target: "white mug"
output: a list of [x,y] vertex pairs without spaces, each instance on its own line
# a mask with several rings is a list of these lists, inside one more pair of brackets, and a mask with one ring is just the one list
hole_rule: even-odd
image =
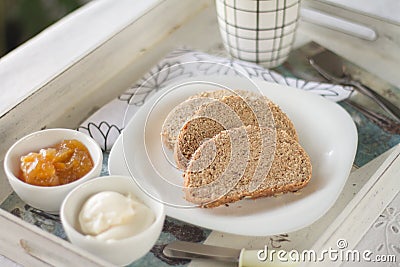
[[287,59],[292,47],[299,18],[299,10],[300,0],[216,0],[216,7],[219,26],[224,45],[231,56],[239,59],[256,63],[268,68],[276,67],[281,64]]

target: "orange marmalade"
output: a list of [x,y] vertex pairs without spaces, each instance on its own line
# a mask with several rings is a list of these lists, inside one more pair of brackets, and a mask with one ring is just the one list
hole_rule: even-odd
[[74,139],[75,140],[65,140],[52,146],[52,147],[41,149],[38,153],[32,152],[21,157],[20,172],[19,178],[25,182],[33,185],[44,186],[55,186],[70,183],[81,178],[89,172],[93,167],[93,161],[86,146],[79,141]]

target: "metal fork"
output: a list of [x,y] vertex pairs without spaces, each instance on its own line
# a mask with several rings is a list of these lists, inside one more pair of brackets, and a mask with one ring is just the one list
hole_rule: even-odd
[[[309,61],[310,65],[322,76],[326,79],[332,82],[343,85],[349,85],[361,93],[368,97],[374,101],[384,110],[397,121],[400,122],[400,109],[392,103],[385,98],[375,92],[375,91],[359,82],[352,79],[341,70],[342,76],[340,77],[327,72],[324,68],[319,65],[314,58],[310,58]],[[332,55],[329,59],[329,63],[333,64],[337,64],[342,65],[337,61],[340,59],[335,60]],[[337,66],[333,66],[337,69]]]
[[400,134],[400,124],[395,121],[390,119],[387,117],[368,109],[364,107],[349,99],[346,99],[343,101],[361,113],[366,117],[383,129],[387,132],[394,134]]
[[[342,100],[361,113],[370,120],[386,131],[390,133],[396,134],[400,134],[400,123],[387,117],[380,114],[360,105],[357,103],[349,99]],[[312,59],[308,60],[310,64],[321,76],[323,78],[328,81],[333,81],[326,76],[330,75],[325,72],[317,65],[315,63]]]

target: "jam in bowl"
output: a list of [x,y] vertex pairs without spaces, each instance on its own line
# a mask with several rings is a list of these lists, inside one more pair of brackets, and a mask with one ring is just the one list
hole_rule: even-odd
[[38,131],[30,134],[20,139],[10,147],[5,156],[4,163],[4,168],[9,182],[12,188],[19,197],[26,203],[33,207],[49,213],[57,214],[66,195],[73,189],[80,184],[86,181],[99,176],[101,171],[103,157],[102,152],[98,144],[89,136],[75,130],[58,128]]

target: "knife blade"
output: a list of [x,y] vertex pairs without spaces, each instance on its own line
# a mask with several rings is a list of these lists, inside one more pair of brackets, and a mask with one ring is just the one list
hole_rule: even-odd
[[276,256],[275,258],[270,255],[265,257],[266,250],[254,250],[238,249],[222,247],[182,241],[174,241],[166,246],[163,251],[164,255],[171,258],[190,259],[211,259],[219,261],[238,263],[238,267],[250,267],[265,266],[273,267],[296,266],[299,264],[286,257],[282,262]]

